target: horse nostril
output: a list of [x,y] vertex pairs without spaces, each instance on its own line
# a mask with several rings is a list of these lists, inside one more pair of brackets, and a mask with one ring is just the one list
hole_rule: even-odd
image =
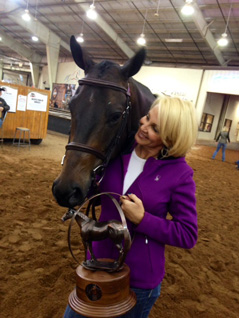
[[76,207],[74,206],[81,204],[84,199],[81,189],[79,187],[75,187],[68,198],[68,202],[71,208],[72,207]]
[[59,205],[72,208],[82,203],[84,199],[84,196],[79,186],[71,187],[73,186],[65,186],[65,184],[61,182],[59,182],[59,178],[53,182],[52,189],[53,196],[54,196]]

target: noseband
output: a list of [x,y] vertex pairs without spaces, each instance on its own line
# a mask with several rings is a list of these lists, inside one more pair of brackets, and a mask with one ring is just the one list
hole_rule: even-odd
[[[84,144],[79,143],[75,142],[71,142],[66,145],[66,150],[72,150],[79,151],[92,154],[103,161],[103,163],[95,168],[92,173],[93,173],[92,177],[94,181],[98,175],[103,173],[105,169],[108,164],[116,145],[119,143],[121,136],[125,129],[128,119],[131,107],[130,96],[130,88],[128,83],[128,90],[124,87],[108,81],[98,79],[87,78],[79,80],[79,85],[86,85],[107,88],[124,93],[126,96],[126,105],[125,109],[122,114],[122,119],[121,124],[118,131],[116,135],[112,140],[107,150],[106,155],[99,151],[95,149]],[[98,183],[102,180],[103,176],[97,181]],[[65,155],[62,160],[62,165],[63,165]]]

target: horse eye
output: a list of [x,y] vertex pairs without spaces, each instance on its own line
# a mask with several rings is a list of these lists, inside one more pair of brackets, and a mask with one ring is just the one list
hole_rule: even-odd
[[108,121],[110,124],[114,124],[120,119],[122,114],[120,112],[116,112],[118,113],[115,113],[110,116]]

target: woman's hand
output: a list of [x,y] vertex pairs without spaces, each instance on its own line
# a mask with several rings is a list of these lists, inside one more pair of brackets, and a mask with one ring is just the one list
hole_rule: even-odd
[[144,216],[145,211],[144,208],[142,201],[135,195],[133,194],[128,194],[127,196],[125,195],[121,196],[120,199],[121,203],[121,207],[127,219],[128,219],[133,223],[137,225],[141,222]]

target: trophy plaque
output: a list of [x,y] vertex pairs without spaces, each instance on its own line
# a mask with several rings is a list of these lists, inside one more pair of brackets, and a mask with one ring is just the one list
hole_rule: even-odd
[[[72,218],[68,232],[68,242],[70,251],[74,259],[78,262],[71,248],[71,229],[74,219],[80,227],[81,237],[85,251],[85,260],[76,268],[76,287],[71,293],[69,297],[69,305],[74,311],[86,317],[95,318],[100,318],[115,317],[123,315],[133,308],[136,303],[136,297],[134,292],[130,288],[130,269],[124,262],[126,256],[131,246],[131,240],[124,214],[117,200],[111,195],[116,193],[104,192],[93,196],[85,201],[81,207],[77,211],[70,209],[62,219]],[[81,212],[82,207],[101,195],[106,195],[113,201],[121,217],[121,222],[115,220],[104,222],[99,222],[95,219],[90,218],[85,214]],[[92,247],[92,242],[98,240],[106,238],[110,238],[117,248],[119,252],[119,256],[117,260],[100,258],[96,260]],[[87,259],[87,252],[90,256],[90,259]]]

